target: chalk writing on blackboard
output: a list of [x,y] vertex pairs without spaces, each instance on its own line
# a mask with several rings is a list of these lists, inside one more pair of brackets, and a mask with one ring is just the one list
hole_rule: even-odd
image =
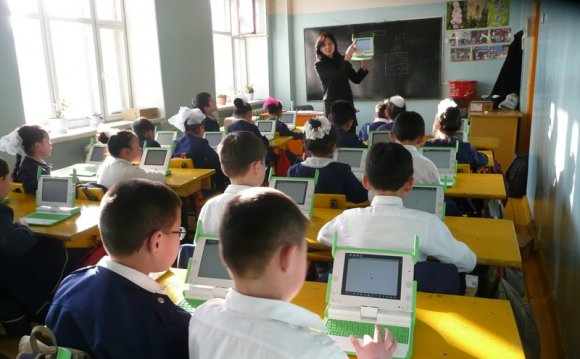
[[408,65],[407,58],[408,52],[395,52],[393,53],[389,53],[385,54],[385,70],[386,76],[391,76],[404,75],[408,74]]

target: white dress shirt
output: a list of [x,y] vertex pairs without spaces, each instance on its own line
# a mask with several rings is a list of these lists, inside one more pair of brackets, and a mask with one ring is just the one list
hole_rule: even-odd
[[238,185],[230,184],[225,190],[223,194],[217,196],[212,198],[205,203],[201,210],[198,218],[202,223],[202,232],[205,234],[219,234],[219,225],[226,205],[233,196],[246,189],[252,188],[252,186],[244,185]]
[[100,267],[106,268],[116,273],[138,286],[152,293],[161,293],[163,289],[154,279],[143,273],[132,268],[126,266],[117,262],[112,261],[109,256],[104,256],[96,265]]
[[335,162],[333,158],[324,157],[320,157],[310,156],[305,160],[300,163],[303,165],[312,168],[322,168],[333,162]]
[[335,342],[327,335],[320,317],[303,308],[283,301],[246,296],[230,288],[225,299],[213,299],[196,309],[192,316],[189,328],[189,358],[208,358],[217,359],[226,358],[346,358],[345,354]]
[[402,145],[412,154],[414,172],[413,176],[415,184],[429,184],[440,183],[439,172],[437,166],[429,159],[421,154],[418,150],[415,145]]
[[106,187],[109,188],[120,181],[128,179],[138,178],[142,178],[160,182],[162,183],[166,183],[165,173],[146,171],[136,166],[133,166],[129,161],[122,159],[109,156],[99,168],[97,174],[97,183]]
[[358,208],[347,210],[323,226],[318,235],[318,241],[331,246],[333,235],[336,231],[338,246],[361,248],[381,249],[411,251],[413,247],[413,240],[416,234],[419,238],[419,260],[424,261],[427,256],[432,256],[442,262],[455,264],[460,272],[471,272],[476,264],[476,256],[465,244],[456,240],[443,222],[433,214],[404,207],[401,198],[394,196],[375,196],[370,206],[365,208]]

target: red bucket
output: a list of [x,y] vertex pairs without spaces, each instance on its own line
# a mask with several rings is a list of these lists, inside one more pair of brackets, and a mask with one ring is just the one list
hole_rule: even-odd
[[467,99],[475,97],[477,81],[449,81],[450,89],[450,97],[457,99]]

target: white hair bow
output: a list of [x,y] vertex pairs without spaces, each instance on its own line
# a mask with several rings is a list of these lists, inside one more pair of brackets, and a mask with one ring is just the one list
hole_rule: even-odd
[[438,108],[437,117],[439,117],[442,115],[441,114],[445,113],[448,108],[453,107],[457,107],[457,104],[452,100],[447,98],[443,100],[438,104]]
[[309,121],[305,123],[304,127],[305,139],[312,140],[321,139],[325,136],[329,134],[332,128],[332,125],[329,120],[325,117],[320,116],[315,119],[321,122],[321,127],[313,128]]
[[25,151],[22,145],[22,140],[16,129],[10,133],[0,138],[0,150],[7,153],[11,155],[15,155],[19,154],[23,156],[25,155]]

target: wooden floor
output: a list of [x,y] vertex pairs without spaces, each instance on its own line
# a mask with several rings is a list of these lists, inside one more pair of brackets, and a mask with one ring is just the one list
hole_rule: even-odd
[[[560,327],[557,320],[557,316],[554,307],[554,301],[549,288],[540,251],[536,251],[523,263],[524,269],[524,276],[526,283],[528,299],[533,308],[536,320],[540,333],[542,353],[541,358],[549,359],[556,358],[567,358]],[[18,351],[18,339],[10,339],[8,340],[0,340],[0,359],[7,358],[15,358]]]

